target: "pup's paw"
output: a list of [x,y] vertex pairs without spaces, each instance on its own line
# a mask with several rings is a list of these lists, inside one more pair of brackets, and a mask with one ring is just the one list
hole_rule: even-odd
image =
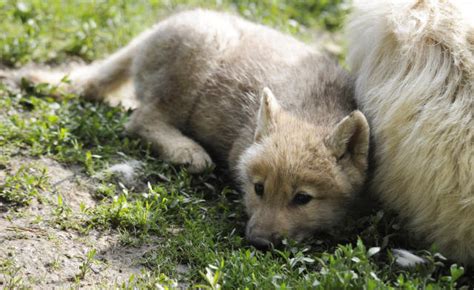
[[177,147],[167,154],[165,154],[169,156],[163,156],[172,163],[180,165],[187,165],[189,173],[200,173],[204,172],[207,168],[211,167],[213,164],[212,160],[205,150],[200,146],[196,144],[192,146],[187,146]]
[[94,79],[76,79],[78,80],[74,80],[74,85],[75,86],[71,87],[71,92],[78,95],[87,100],[96,101],[100,101],[103,97],[103,93],[98,85],[95,81]]

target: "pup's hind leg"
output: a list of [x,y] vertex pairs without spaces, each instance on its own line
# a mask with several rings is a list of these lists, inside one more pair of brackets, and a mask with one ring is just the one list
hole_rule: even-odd
[[[131,70],[133,62],[138,50],[146,44],[152,36],[157,26],[155,26],[143,32],[128,44],[103,60],[96,61],[88,65],[71,65],[61,68],[57,68],[53,70],[44,68],[26,68],[10,73],[10,78],[20,85],[22,77],[34,83],[49,83],[59,87],[61,92],[70,92],[78,94],[87,99],[100,101],[105,99],[114,93],[131,79]],[[62,80],[67,76],[70,82],[67,83]],[[0,71],[0,78],[5,74]]]
[[189,172],[194,173],[200,173],[213,164],[212,160],[204,148],[190,138],[185,136],[175,127],[170,123],[166,115],[154,106],[150,108],[140,108],[133,112],[129,121],[126,125],[126,131],[130,134],[139,136],[152,144],[153,149],[157,151],[161,158],[174,164],[184,165],[188,166]]

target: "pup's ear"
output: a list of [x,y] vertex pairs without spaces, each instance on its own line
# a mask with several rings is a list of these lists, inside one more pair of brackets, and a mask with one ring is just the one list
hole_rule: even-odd
[[367,166],[369,146],[369,125],[364,115],[360,111],[356,110],[339,122],[331,134],[326,138],[325,142],[327,147],[339,161],[344,157],[350,157],[355,164],[364,168]]
[[254,138],[256,142],[263,137],[269,134],[275,122],[275,117],[281,109],[280,105],[271,91],[267,86],[263,90],[261,98],[260,106],[257,119],[257,124]]

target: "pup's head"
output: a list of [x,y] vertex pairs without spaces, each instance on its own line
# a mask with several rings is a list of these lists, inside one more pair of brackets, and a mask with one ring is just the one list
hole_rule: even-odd
[[248,148],[239,161],[239,167],[246,209],[250,218],[247,225],[246,236],[250,243],[262,249],[272,244],[277,244],[285,237],[300,240],[319,230],[324,230],[338,223],[345,211],[345,207],[364,182],[368,156],[369,132],[367,121],[362,113],[355,111],[341,120],[336,126],[320,126],[308,123],[291,116],[282,109],[269,89],[265,89],[259,110],[254,144]]

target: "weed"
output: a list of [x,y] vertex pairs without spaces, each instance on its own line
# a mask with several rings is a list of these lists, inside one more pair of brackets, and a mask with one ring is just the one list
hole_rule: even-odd
[[76,283],[78,283],[85,278],[86,274],[91,271],[92,268],[91,268],[93,264],[99,262],[95,260],[96,253],[96,249],[91,249],[93,250],[88,251],[85,258],[83,262],[79,267],[80,272],[76,275],[74,279]]
[[0,184],[0,200],[10,204],[13,206],[27,206],[31,201],[35,197],[41,200],[39,192],[45,190],[49,187],[46,168],[39,169],[32,167],[28,167],[23,165],[12,175],[7,176],[2,184]]
[[60,261],[59,257],[55,257],[57,258],[54,258],[51,262],[47,263],[46,267],[52,271],[56,271],[60,269],[61,265],[61,261]]
[[52,223],[58,226],[59,228],[64,230],[69,229],[74,229],[83,232],[87,230],[79,226],[79,222],[75,219],[73,211],[69,206],[64,203],[62,195],[58,194],[57,197],[57,205],[53,208],[52,213]]
[[219,268],[213,265],[209,265],[206,269],[206,273],[205,274],[201,272],[200,273],[207,283],[207,284],[204,285],[203,284],[194,286],[198,288],[215,290],[221,289],[221,285],[219,283],[222,274],[222,270],[224,266],[224,261],[220,261],[222,262],[219,264]]
[[21,271],[21,267],[17,266],[13,258],[9,257],[10,258],[0,259],[0,288],[7,289],[25,289],[30,288],[23,279],[23,275]]

